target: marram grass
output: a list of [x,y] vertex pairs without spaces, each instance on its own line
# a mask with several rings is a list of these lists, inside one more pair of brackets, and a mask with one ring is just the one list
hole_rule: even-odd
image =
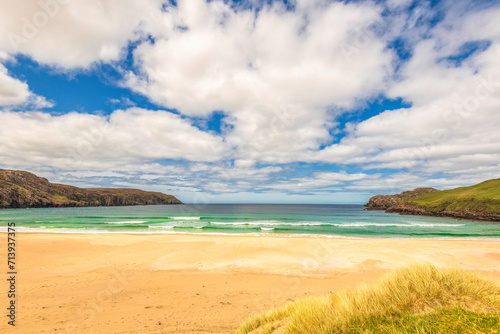
[[341,291],[335,294],[319,297],[312,297],[288,303],[283,307],[247,320],[235,333],[349,333],[500,333],[500,283],[463,270],[447,269],[440,269],[428,264],[421,264],[398,270],[384,277],[372,286],[361,286],[355,289]]

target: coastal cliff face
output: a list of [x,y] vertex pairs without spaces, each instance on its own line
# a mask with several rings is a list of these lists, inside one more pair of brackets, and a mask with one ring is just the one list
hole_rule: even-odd
[[427,208],[417,205],[410,203],[403,203],[393,208],[386,210],[386,212],[393,213],[397,213],[405,215],[419,215],[428,216],[447,217],[461,219],[481,220],[492,221],[500,221],[500,213],[490,213],[477,211],[473,209],[466,208],[459,210],[455,211],[451,210],[433,211]]
[[135,189],[117,188],[80,188],[67,185],[57,184],[50,183],[47,179],[39,177],[31,173],[25,171],[9,170],[0,169],[0,208],[31,208],[64,207],[107,206],[141,205],[164,204],[183,204],[178,199],[171,195],[167,195],[159,192],[149,192]]
[[[441,191],[438,191],[432,188],[418,188],[410,192],[404,192],[398,195],[380,196],[381,195],[372,197],[367,205],[367,209],[378,210],[385,210],[388,212],[411,215],[417,215],[447,217],[465,219],[495,221],[500,221],[500,179],[492,179],[470,187],[464,187]],[[424,189],[423,192],[418,189]]]
[[369,201],[365,206],[368,210],[386,210],[391,209],[406,201],[419,197],[432,192],[436,192],[440,190],[432,188],[417,188],[410,191],[405,191],[399,194],[391,195],[379,195],[371,197]]

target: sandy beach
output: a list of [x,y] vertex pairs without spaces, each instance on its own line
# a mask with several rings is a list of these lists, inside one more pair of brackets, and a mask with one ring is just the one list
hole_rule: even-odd
[[[453,267],[476,271],[500,279],[500,240],[445,240],[377,239],[253,236],[139,235],[126,234],[17,234],[17,325],[14,330],[4,319],[0,325],[0,332],[27,333],[229,333],[249,316],[298,298],[310,295],[319,295],[373,281],[389,270],[425,261],[440,267]],[[1,240],[2,253],[6,248],[6,236],[3,232]],[[2,305],[8,305],[7,294],[2,292]],[[2,291],[8,291],[6,280],[2,279]]]

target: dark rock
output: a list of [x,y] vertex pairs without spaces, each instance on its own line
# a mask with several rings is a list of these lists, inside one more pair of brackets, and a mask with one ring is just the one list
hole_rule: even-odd
[[410,191],[405,191],[399,194],[391,195],[379,195],[371,197],[369,201],[365,206],[368,210],[388,210],[393,208],[404,202],[424,195],[428,193],[439,191],[439,190],[432,188],[416,188]]
[[402,215],[419,215],[424,216],[447,217],[461,219],[479,220],[488,221],[500,221],[500,214],[489,213],[485,213],[472,211],[448,211],[450,210],[436,212],[430,211],[411,203],[402,203],[394,207],[390,208],[385,212],[392,213],[398,213]]
[[0,208],[36,208],[59,207],[112,206],[146,205],[163,204],[183,204],[178,199],[171,195],[167,195],[159,192],[149,192],[136,189],[120,188],[80,188],[67,185],[50,183],[47,179],[39,177],[31,173],[25,171],[9,170],[0,169]]

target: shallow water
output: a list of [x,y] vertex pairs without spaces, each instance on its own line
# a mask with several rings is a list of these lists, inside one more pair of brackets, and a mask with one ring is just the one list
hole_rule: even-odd
[[366,237],[429,238],[500,238],[500,223],[435,217],[407,216],[385,213],[381,211],[366,211],[362,205],[285,205],[263,204],[205,204],[203,205],[170,205],[115,207],[29,209],[18,209],[0,210],[1,231],[5,231],[7,222],[14,221],[19,232],[101,233],[125,232],[130,233],[150,233],[159,234],[163,233],[222,234],[265,234],[312,235]]

